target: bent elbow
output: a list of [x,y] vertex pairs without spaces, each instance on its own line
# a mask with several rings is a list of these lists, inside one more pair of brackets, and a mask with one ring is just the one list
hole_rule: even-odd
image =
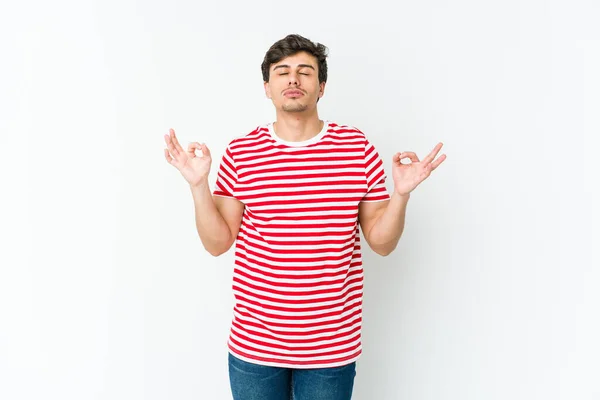
[[376,253],[381,256],[385,257],[392,253],[393,251],[393,249],[387,250],[387,249],[385,250],[375,250]]
[[212,249],[206,249],[210,255],[214,256],[212,257],[217,257],[225,253],[227,251]]
[[381,256],[385,257],[389,255],[395,250],[396,246],[396,245],[389,244],[387,245],[382,245],[378,246],[376,245],[372,245],[371,248],[375,253]]
[[212,255],[213,257],[217,257],[227,252],[231,247],[233,243],[234,242],[229,242],[227,243],[222,243],[221,245],[211,246],[204,246],[208,253]]
[[229,250],[231,246],[229,245],[230,246],[226,246],[211,248],[206,248],[206,249],[213,257],[217,257],[225,253]]

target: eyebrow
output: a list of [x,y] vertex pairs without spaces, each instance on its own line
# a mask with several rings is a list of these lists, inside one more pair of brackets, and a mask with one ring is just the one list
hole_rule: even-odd
[[[299,63],[298,68],[310,68],[314,70],[316,69],[311,65],[307,64],[300,64]],[[275,66],[273,70],[275,70],[279,68],[290,68],[290,66],[288,65],[282,64],[284,65],[279,65]]]

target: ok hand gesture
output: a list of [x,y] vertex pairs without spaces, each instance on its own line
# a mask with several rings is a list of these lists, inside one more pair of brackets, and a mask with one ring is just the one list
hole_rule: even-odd
[[[210,152],[206,145],[195,142],[189,144],[186,152],[180,145],[173,129],[170,129],[169,134],[164,135],[165,141],[167,146],[164,150],[165,157],[168,162],[179,170],[191,187],[206,182],[210,171],[211,161],[211,157]],[[195,150],[200,150],[201,156],[196,155]]]
[[[393,158],[393,165],[392,172],[396,193],[403,196],[408,194],[413,190],[423,181],[445,160],[446,156],[444,153],[434,161],[436,156],[442,147],[443,143],[438,143],[431,153],[421,161],[414,152],[406,152],[396,153]],[[405,164],[400,162],[404,159],[408,159],[412,162]]]

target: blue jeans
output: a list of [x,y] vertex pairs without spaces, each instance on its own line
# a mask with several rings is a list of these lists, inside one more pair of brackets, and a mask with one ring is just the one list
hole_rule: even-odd
[[234,400],[351,400],[354,380],[356,374],[355,367],[355,362],[339,367],[310,369],[294,369],[259,365],[241,360],[229,353],[229,373],[231,389]]

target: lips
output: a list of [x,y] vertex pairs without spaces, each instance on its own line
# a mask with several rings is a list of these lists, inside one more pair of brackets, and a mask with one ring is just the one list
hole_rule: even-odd
[[297,97],[303,95],[303,92],[299,90],[295,90],[296,89],[292,90],[288,90],[284,91],[284,96],[293,97]]

